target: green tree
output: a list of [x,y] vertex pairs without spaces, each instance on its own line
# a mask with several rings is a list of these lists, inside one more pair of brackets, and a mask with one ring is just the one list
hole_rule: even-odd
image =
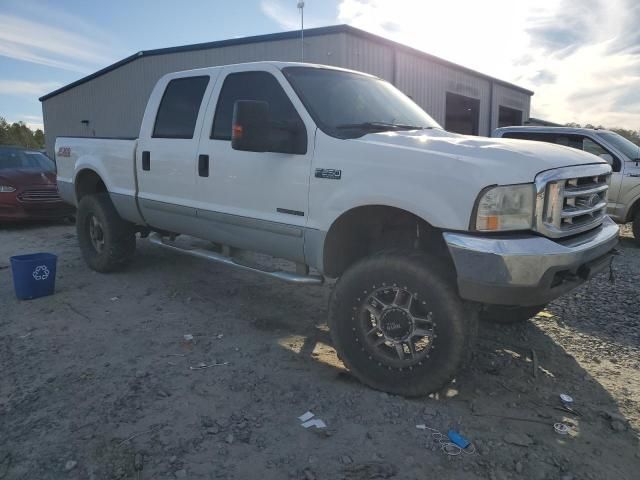
[[33,135],[35,143],[41,148],[44,148],[45,142],[45,138],[43,130],[39,129],[36,129]]
[[635,144],[640,146],[640,131],[620,128],[613,128],[609,130],[611,130],[626,138]]
[[5,118],[1,117],[0,118],[0,145],[3,145],[10,144],[9,137],[9,125]]
[[39,129],[33,131],[23,122],[15,122],[11,124],[8,123],[5,118],[0,117],[0,145],[14,145],[23,146],[29,148],[44,148],[45,141],[44,132]]

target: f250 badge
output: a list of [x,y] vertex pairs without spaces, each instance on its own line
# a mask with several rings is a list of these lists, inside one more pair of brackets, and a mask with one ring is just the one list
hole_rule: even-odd
[[315,178],[329,179],[340,180],[341,178],[341,170],[337,169],[329,169],[317,168],[315,171]]
[[71,155],[71,147],[66,147],[62,146],[58,148],[57,157],[70,157]]

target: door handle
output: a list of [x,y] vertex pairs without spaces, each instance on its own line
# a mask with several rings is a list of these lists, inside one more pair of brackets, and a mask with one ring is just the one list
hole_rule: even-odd
[[209,175],[209,155],[204,154],[200,154],[198,158],[198,173],[200,177],[208,177]]
[[150,169],[150,152],[148,151],[143,151],[142,154],[142,170],[147,171],[151,170]]

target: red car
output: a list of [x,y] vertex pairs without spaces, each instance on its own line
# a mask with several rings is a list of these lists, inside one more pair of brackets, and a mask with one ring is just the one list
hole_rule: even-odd
[[23,220],[29,219],[62,218],[74,215],[75,209],[61,200],[57,191],[55,164],[41,152],[12,146],[0,146],[0,222]]

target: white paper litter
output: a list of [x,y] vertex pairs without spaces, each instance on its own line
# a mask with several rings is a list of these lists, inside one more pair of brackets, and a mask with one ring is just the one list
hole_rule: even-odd
[[303,428],[308,428],[314,426],[317,428],[325,428],[326,424],[320,419],[313,419],[306,422],[302,423]]
[[305,428],[315,427],[320,429],[322,428],[326,428],[326,424],[323,420],[316,418],[314,419],[315,414],[308,410],[307,412],[297,418],[302,422],[301,426]]
[[314,414],[312,412],[308,411],[307,412],[297,418],[302,422],[305,422],[309,420],[314,417]]

